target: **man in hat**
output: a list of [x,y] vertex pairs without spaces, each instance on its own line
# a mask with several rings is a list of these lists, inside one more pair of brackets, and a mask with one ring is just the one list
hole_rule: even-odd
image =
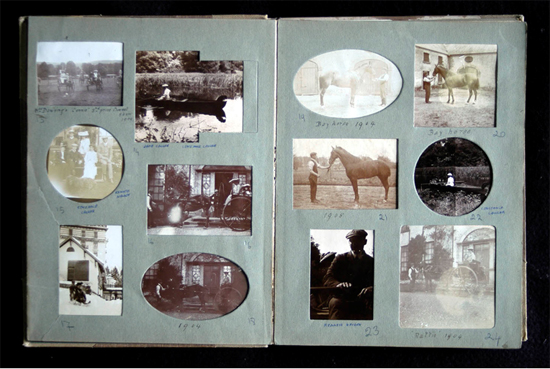
[[163,93],[159,98],[158,100],[168,100],[172,99],[170,97],[171,90],[167,87],[169,87],[168,84],[163,84],[162,87],[164,88]]
[[101,166],[102,170],[102,176],[104,180],[107,180],[112,183],[113,181],[113,164],[112,166],[113,158],[113,150],[112,146],[109,142],[108,136],[102,136],[102,142],[98,146],[97,152]]
[[67,168],[67,173],[74,176],[80,176],[80,175],[76,173],[76,168],[82,163],[83,159],[82,155],[79,154],[77,150],[78,150],[78,145],[77,143],[73,143],[69,149],[70,149],[68,153],[66,154]]
[[423,74],[423,88],[425,91],[425,103],[430,103],[431,87],[433,81],[433,77],[430,77],[428,71],[424,71]]
[[337,255],[333,261],[326,274],[324,284],[328,287],[336,287],[338,291],[334,295],[329,302],[329,319],[334,320],[371,320],[373,317],[372,307],[374,268],[374,259],[365,253],[364,248],[367,242],[368,233],[363,230],[353,230],[346,235],[349,242],[351,251],[346,253]]
[[455,185],[455,181],[453,176],[452,173],[448,173],[448,180],[447,178],[446,186],[454,187]]
[[320,203],[316,198],[317,188],[318,177],[321,175],[318,173],[318,169],[328,169],[328,166],[326,167],[319,165],[316,151],[310,154],[310,159],[308,163],[309,172],[310,194],[310,199],[312,203]]
[[68,137],[66,137],[64,141],[66,146],[67,150],[70,150],[73,144],[79,144],[79,140],[76,136],[75,138],[75,133],[73,129],[70,129],[68,132]]
[[387,104],[386,98],[387,94],[386,93],[387,83],[389,79],[389,75],[386,70],[384,70],[381,76],[376,80],[380,82],[380,92],[381,102],[380,106],[386,106]]

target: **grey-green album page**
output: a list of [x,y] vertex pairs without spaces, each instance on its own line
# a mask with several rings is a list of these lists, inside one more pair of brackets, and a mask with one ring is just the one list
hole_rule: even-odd
[[264,346],[272,342],[273,153],[275,102],[276,21],[258,17],[185,18],[181,17],[29,17],[20,22],[26,57],[26,95],[28,130],[27,175],[26,344],[134,344]]
[[519,348],[524,337],[524,117],[526,69],[526,25],[520,17],[447,17],[420,19],[281,19],[278,23],[275,302],[275,344],[312,345]]

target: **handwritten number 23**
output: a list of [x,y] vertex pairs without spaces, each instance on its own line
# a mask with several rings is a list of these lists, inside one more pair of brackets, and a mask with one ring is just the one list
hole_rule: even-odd
[[379,330],[378,330],[377,326],[373,326],[371,329],[371,327],[367,327],[365,330],[365,337],[373,336],[377,336],[379,334]]

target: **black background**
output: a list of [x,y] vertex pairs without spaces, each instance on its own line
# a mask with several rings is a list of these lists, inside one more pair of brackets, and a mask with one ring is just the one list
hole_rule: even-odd
[[[2,206],[4,216],[2,257],[2,338],[1,367],[20,367],[549,367],[549,298],[548,186],[549,142],[548,92],[549,1],[475,1],[454,1],[390,2],[359,1],[347,2],[272,2],[258,1],[236,2],[169,2],[137,1],[53,2],[1,1],[2,29],[2,75],[2,138],[4,158],[4,193],[8,199],[19,193],[19,214],[10,201]],[[22,344],[24,335],[24,308],[22,291],[24,283],[26,152],[25,106],[20,101],[19,122],[13,117],[19,94],[18,25],[18,17],[28,15],[142,15],[157,16],[225,14],[264,14],[270,17],[363,16],[464,15],[523,14],[528,25],[528,58],[526,118],[526,150],[527,204],[526,208],[527,234],[528,341],[519,350],[451,349],[271,346],[267,348],[43,348],[24,348]],[[15,151],[20,155],[19,165],[13,165]]]

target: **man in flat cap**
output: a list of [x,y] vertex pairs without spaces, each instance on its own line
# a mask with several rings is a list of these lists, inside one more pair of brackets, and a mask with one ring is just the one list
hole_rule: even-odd
[[367,242],[368,233],[363,230],[353,230],[346,235],[349,242],[351,250],[346,253],[337,255],[333,261],[326,274],[324,284],[328,287],[336,287],[338,290],[331,299],[329,303],[329,319],[336,320],[371,320],[373,317],[372,307],[374,268],[374,259],[365,253],[364,248]]

